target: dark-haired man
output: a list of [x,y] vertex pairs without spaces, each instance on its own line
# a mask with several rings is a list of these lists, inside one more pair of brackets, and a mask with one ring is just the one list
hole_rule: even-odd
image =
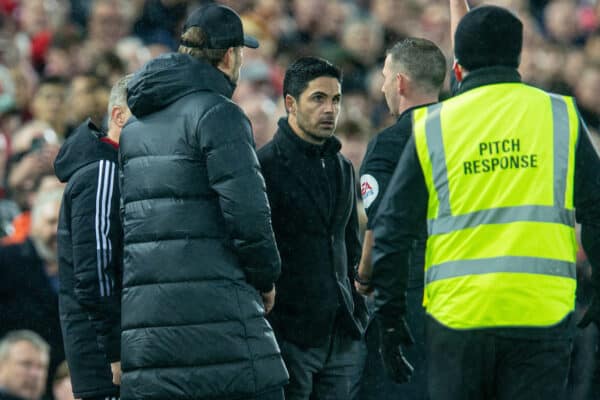
[[285,74],[283,92],[287,116],[279,120],[279,128],[272,140],[259,150],[258,154],[266,181],[267,191],[273,214],[273,225],[282,260],[282,274],[277,283],[278,300],[270,317],[285,361],[290,374],[290,382],[285,390],[287,400],[330,399],[351,399],[357,389],[355,378],[361,365],[360,342],[366,320],[366,311],[363,298],[353,288],[353,268],[360,259],[354,173],[351,163],[340,154],[341,143],[333,136],[336,126],[340,108],[342,75],[340,70],[326,60],[304,56],[290,65]]
[[[413,111],[413,132],[391,180],[375,221],[372,283],[375,289],[376,311],[388,330],[401,332],[408,257],[413,238],[427,225],[428,235],[425,263],[425,290],[428,393],[431,400],[473,400],[493,398],[500,400],[564,398],[571,347],[570,327],[575,301],[575,262],[577,247],[574,228],[575,218],[582,224],[582,243],[593,267],[596,288],[600,288],[600,199],[599,160],[572,98],[551,94],[521,83],[517,70],[521,53],[523,24],[513,13],[501,7],[481,6],[470,11],[459,21],[454,37],[456,64],[454,70],[459,85],[456,96],[443,102]],[[581,324],[600,323],[600,299],[596,298]],[[401,335],[396,335],[396,344],[402,344]]]
[[273,306],[275,295],[274,282],[280,273],[280,261],[270,221],[270,210],[254,146],[250,122],[238,106],[230,100],[239,75],[243,46],[258,48],[257,40],[244,35],[241,19],[232,9],[213,3],[194,11],[187,19],[178,52],[159,57],[149,62],[133,77],[128,87],[128,103],[134,116],[123,130],[120,145],[124,240],[124,274],[122,304],[122,399],[200,399],[281,400],[288,377],[272,330],[264,316]]
[[[431,41],[419,38],[408,38],[399,42],[388,50],[382,71],[384,80],[382,88],[390,113],[398,118],[396,123],[376,135],[370,142],[360,172],[361,193],[368,220],[363,246],[363,253],[355,281],[356,289],[365,295],[373,292],[369,281],[372,273],[371,258],[375,215],[404,148],[412,133],[412,111],[417,107],[426,106],[437,102],[447,71],[446,60],[440,49]],[[422,236],[412,246],[406,299],[407,320],[411,327],[415,343],[405,350],[406,358],[414,368],[414,375],[409,383],[393,388],[393,396],[401,395],[411,399],[424,399],[426,395],[426,378],[424,341],[423,276],[424,256],[426,232],[422,232]],[[375,363],[374,356],[380,353],[370,350],[363,383],[364,397],[375,398],[383,398],[390,390],[383,393],[372,388],[376,385],[370,381],[380,377],[382,373],[379,363]],[[393,354],[392,349],[384,349],[383,354],[387,371],[395,382],[404,383],[409,377],[394,372],[389,355]],[[369,327],[366,344],[371,345],[377,338],[378,327],[374,324]],[[404,345],[410,343],[410,335],[408,331],[403,331]],[[377,379],[378,385],[386,384]],[[384,337],[392,332],[383,332]],[[390,341],[384,340],[383,345]]]

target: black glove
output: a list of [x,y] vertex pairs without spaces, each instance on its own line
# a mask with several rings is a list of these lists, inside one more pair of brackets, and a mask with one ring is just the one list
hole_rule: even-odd
[[600,296],[594,295],[591,302],[582,319],[577,323],[577,327],[583,329],[587,327],[590,323],[594,322],[596,325],[596,327],[600,329]]
[[402,351],[402,347],[413,345],[414,341],[407,324],[403,317],[391,327],[379,320],[380,342],[380,353],[382,357],[385,371],[390,378],[397,383],[405,383],[409,382],[413,372],[413,367],[404,356]]

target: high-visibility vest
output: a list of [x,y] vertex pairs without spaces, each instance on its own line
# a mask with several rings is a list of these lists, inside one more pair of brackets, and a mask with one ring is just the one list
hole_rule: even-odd
[[547,327],[558,323],[574,309],[576,282],[576,244],[573,203],[575,151],[579,130],[577,111],[572,98],[550,94],[520,83],[502,83],[476,88],[443,102],[413,112],[416,149],[429,193],[427,218],[429,235],[426,252],[424,305],[428,314],[444,325],[456,329],[496,327]]

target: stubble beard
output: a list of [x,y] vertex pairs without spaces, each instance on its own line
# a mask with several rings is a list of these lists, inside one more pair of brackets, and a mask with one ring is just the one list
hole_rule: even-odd
[[301,131],[306,135],[312,139],[320,143],[321,144],[325,142],[329,137],[333,136],[335,129],[335,122],[334,124],[334,128],[330,131],[323,133],[313,130],[309,128],[303,123],[303,119],[296,117],[297,124]]

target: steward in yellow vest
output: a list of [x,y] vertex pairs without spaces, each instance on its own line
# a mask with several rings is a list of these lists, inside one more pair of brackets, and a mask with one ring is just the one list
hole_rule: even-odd
[[[413,136],[407,145],[389,185],[375,221],[372,284],[375,289],[376,314],[388,331],[403,332],[406,276],[410,243],[426,223],[429,236],[426,250],[424,304],[427,313],[426,332],[429,396],[431,400],[502,399],[563,399],[570,356],[570,323],[575,300],[576,276],[575,266],[577,246],[574,227],[576,217],[582,225],[583,245],[594,268],[600,267],[600,163],[572,98],[547,93],[522,83],[517,70],[522,40],[522,24],[512,13],[500,7],[483,6],[471,10],[459,23],[455,36],[458,79],[461,83],[458,95],[444,102],[413,111]],[[587,316],[598,322],[599,314]]]

